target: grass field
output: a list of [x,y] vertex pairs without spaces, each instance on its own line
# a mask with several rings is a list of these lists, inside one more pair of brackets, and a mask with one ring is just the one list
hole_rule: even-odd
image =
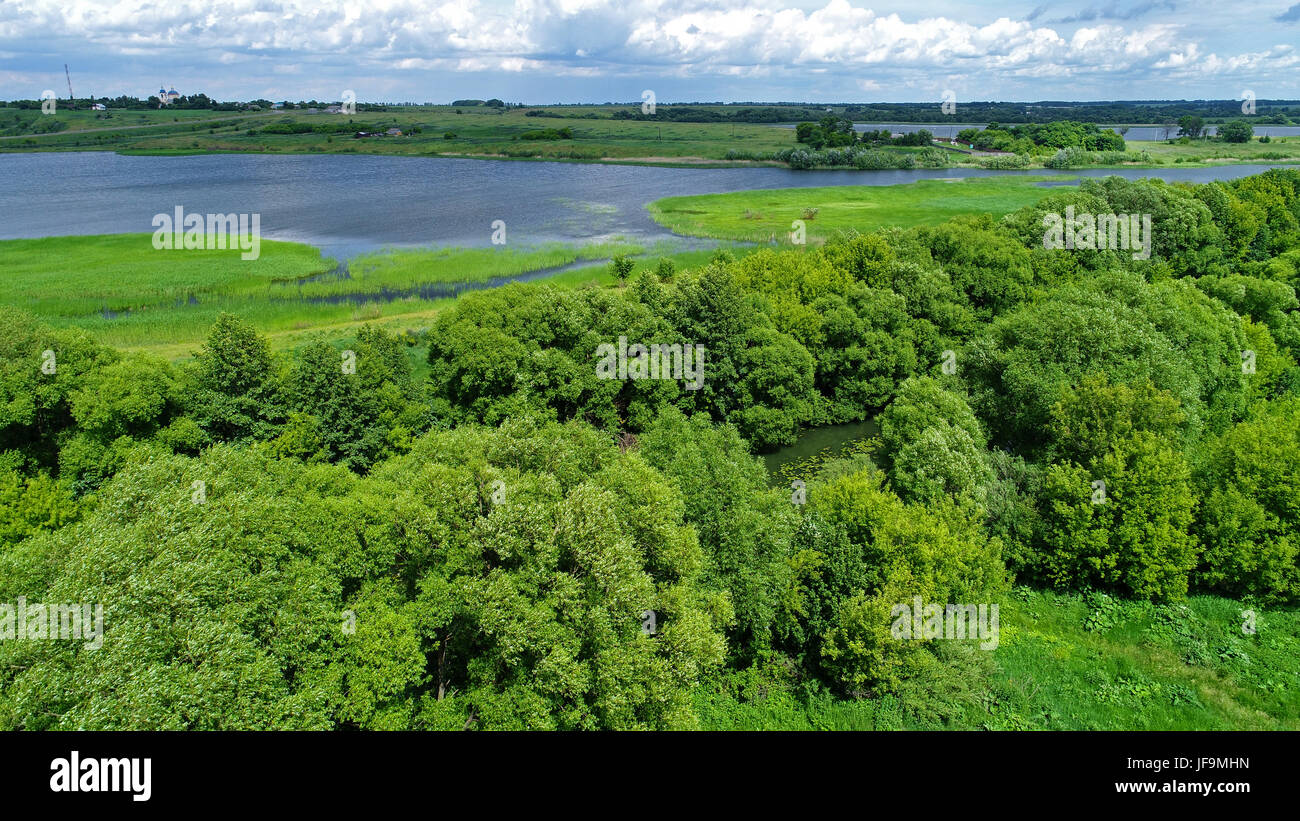
[[155,251],[149,233],[0,241],[0,274],[10,285],[0,297],[0,303],[29,310],[53,326],[83,328],[102,342],[127,350],[147,350],[171,359],[187,358],[222,311],[236,313],[253,323],[279,347],[291,347],[312,334],[345,336],[368,321],[400,330],[423,328],[454,296],[447,284],[476,283],[563,268],[546,279],[559,287],[616,284],[605,260],[615,254],[639,255],[633,277],[665,255],[682,268],[704,263],[712,251],[682,249],[672,242],[648,248],[623,242],[575,246],[555,244],[532,248],[394,249],[354,257],[344,272],[315,248],[297,243],[263,241],[258,260],[242,261],[238,251]]
[[[519,109],[455,108],[448,106],[430,106],[375,113],[362,111],[352,115],[265,112],[237,117],[220,112],[135,112],[124,112],[110,120],[88,119],[85,112],[53,115],[68,118],[67,131],[0,138],[0,151],[108,149],[134,153],[250,152],[255,153],[365,153],[391,155],[507,156],[573,160],[736,165],[724,159],[728,149],[771,152],[794,143],[793,131],[762,124],[682,123],[527,116]],[[274,134],[265,132],[266,125],[296,123],[327,127],[350,127],[341,133]],[[571,127],[573,139],[551,140],[520,140],[527,131]],[[407,136],[355,139],[354,130],[385,130],[399,127]],[[20,113],[15,109],[0,109],[0,127]]]
[[987,660],[984,679],[968,689],[945,689],[939,682],[920,699],[934,707],[926,716],[902,708],[899,699],[842,700],[825,693],[800,692],[798,686],[747,673],[713,683],[699,692],[696,703],[706,729],[836,729],[1151,730],[1300,730],[1300,614],[1293,610],[1256,608],[1256,633],[1244,634],[1242,611],[1251,606],[1215,596],[1193,596],[1182,604],[1164,606],[1093,596],[1070,595],[1016,588],[1000,607],[1000,644]]
[[[886,226],[934,225],[963,213],[1005,214],[1050,195],[1055,189],[1036,185],[1044,177],[1013,177],[928,180],[892,186],[848,186],[750,191],[660,199],[647,207],[654,219],[675,233],[740,241],[791,243],[792,221],[804,219],[809,244],[822,241],[837,231],[847,229],[870,230]],[[815,216],[809,217],[810,209],[816,209]]]
[[1235,144],[1211,141],[1197,141],[1188,145],[1170,144],[1165,141],[1128,141],[1128,150],[1132,152],[1147,151],[1154,160],[1164,165],[1172,164],[1202,166],[1230,163],[1300,163],[1300,137],[1277,137],[1266,143],[1261,143],[1256,139],[1243,143]]

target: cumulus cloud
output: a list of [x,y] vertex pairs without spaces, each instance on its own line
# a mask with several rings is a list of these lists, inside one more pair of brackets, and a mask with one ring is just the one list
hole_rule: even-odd
[[[1174,0],[1148,0],[1125,8],[1114,2],[1042,24],[1050,5],[1042,4],[1023,16],[990,16],[980,11],[887,13],[843,0],[814,0],[814,5],[795,6],[790,0],[367,0],[170,0],[21,0],[0,4],[0,51],[17,55],[6,68],[32,82],[72,56],[109,76],[129,76],[132,72],[210,74],[206,81],[236,87],[257,77],[363,77],[389,89],[418,87],[402,78],[424,73],[494,73],[533,77],[672,77],[695,80],[776,77],[797,88],[799,76],[842,77],[844,89],[887,90],[937,76],[962,75],[984,90],[1033,76],[1062,88],[1086,78],[1103,87],[1119,79],[1170,71],[1199,76],[1257,71],[1279,72],[1295,67],[1295,55],[1258,42],[1246,53],[1207,44],[1167,16],[1143,19],[1176,8]],[[1277,19],[1300,18],[1300,3]]]

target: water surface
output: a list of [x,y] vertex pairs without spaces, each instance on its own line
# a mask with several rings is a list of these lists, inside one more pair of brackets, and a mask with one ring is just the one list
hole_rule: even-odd
[[[526,246],[551,241],[590,243],[620,236],[639,243],[675,237],[651,220],[644,206],[661,197],[758,189],[850,185],[890,185],[929,179],[1021,174],[1049,175],[1059,172],[953,169],[800,171],[771,167],[713,169],[353,155],[204,155],[157,157],[125,156],[107,152],[0,154],[0,239],[154,231],[153,216],[182,206],[187,213],[259,213],[263,238],[306,242],[339,259],[389,246],[490,246],[495,220],[504,221],[509,246]],[[1230,179],[1262,172],[1268,164],[1203,168],[1091,169],[1058,173],[1081,176],[1157,177],[1192,182]]]

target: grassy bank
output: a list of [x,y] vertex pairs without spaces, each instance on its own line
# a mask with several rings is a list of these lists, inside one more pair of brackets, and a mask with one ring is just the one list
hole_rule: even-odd
[[1035,184],[1046,177],[1015,177],[933,180],[890,186],[849,186],[751,191],[661,199],[647,206],[654,220],[677,233],[741,241],[791,243],[791,222],[804,219],[809,243],[819,242],[842,229],[870,230],[886,226],[936,225],[960,214],[977,213],[1005,214],[1052,194],[1053,189]]

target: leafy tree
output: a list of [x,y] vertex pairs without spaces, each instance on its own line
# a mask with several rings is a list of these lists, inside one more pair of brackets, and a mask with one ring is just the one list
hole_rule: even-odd
[[204,345],[196,355],[188,410],[202,428],[216,441],[235,441],[248,438],[265,438],[273,429],[281,412],[278,380],[268,342],[248,323],[231,314],[222,314],[210,331]]
[[1178,119],[1179,135],[1195,139],[1201,136],[1204,128],[1203,119],[1199,116],[1189,114],[1183,116]]
[[1300,596],[1300,566],[1296,565],[1300,547],[1300,412],[1300,400],[1290,397],[1274,402],[1259,403],[1251,419],[1241,422],[1206,446],[1207,461],[1198,471],[1205,498],[1196,528],[1206,548],[1195,577],[1198,586],[1236,596],[1256,596],[1268,601],[1287,601]]
[[[703,556],[678,492],[639,456],[621,451],[588,425],[545,426],[519,421],[494,431],[471,426],[418,439],[409,455],[388,461],[369,478],[359,479],[341,467],[271,459],[250,448],[214,447],[197,460],[163,453],[132,463],[103,488],[103,504],[81,521],[22,542],[0,555],[0,596],[103,604],[106,630],[97,650],[78,642],[0,642],[0,725],[10,729],[505,728],[616,729],[694,726],[690,690],[724,655],[721,627],[733,618],[727,595],[700,587]],[[206,482],[206,500],[197,505],[190,495],[194,480]]]
[[921,239],[929,248],[934,260],[941,264],[956,288],[962,293],[981,319],[985,319],[1014,307],[1028,296],[1035,279],[1030,253],[1010,232],[998,229],[989,216],[956,218],[942,225],[920,230]]
[[73,397],[97,370],[121,358],[115,351],[95,344],[85,332],[74,330],[55,330],[38,322],[29,314],[10,308],[0,308],[0,452],[13,451],[21,453],[23,464],[14,466],[24,470],[28,465],[53,469],[57,462],[60,443],[75,429],[76,420],[73,414]]
[[634,261],[623,255],[615,255],[611,261],[610,266],[610,272],[618,279],[620,283],[624,283],[634,267]]
[[1111,384],[1104,373],[1085,374],[1078,386],[1069,386],[1052,409],[1048,428],[1055,458],[1090,465],[1094,464],[1112,449],[1140,431],[1151,433],[1164,440],[1177,441],[1184,434],[1186,418],[1180,409],[1178,399],[1147,381],[1130,384]]
[[1140,432],[1115,445],[1088,468],[1069,461],[1049,466],[1044,476],[1040,509],[1042,517],[1041,576],[1056,586],[1078,589],[1102,589],[1150,600],[1178,600],[1184,597],[1199,554],[1196,538],[1189,533],[1196,499],[1190,487],[1190,469],[1178,453],[1152,433]]
[[991,477],[985,455],[986,442],[982,428],[964,397],[959,393],[944,389],[938,380],[928,377],[913,377],[903,383],[896,398],[880,417],[882,451],[889,466],[892,486],[904,501],[935,502],[947,495],[967,501],[981,500]]
[[[882,486],[881,474],[860,470],[809,488],[809,511],[827,524],[831,540],[847,539],[862,565],[847,568],[853,591],[834,602],[828,628],[820,638],[821,663],[841,692],[860,695],[897,689],[919,663],[916,654],[926,652],[923,641],[900,641],[890,634],[894,606],[911,603],[916,595],[928,604],[989,602],[1002,588],[1004,576],[999,542],[985,538],[977,524],[953,510],[946,501],[934,506],[907,506]],[[817,549],[807,560],[815,566],[829,561],[838,550],[832,548],[830,556]]]
[[655,423],[638,438],[640,456],[662,473],[681,494],[685,504],[685,520],[695,528],[705,555],[703,580],[709,586],[729,593],[736,615],[732,646],[735,652],[755,652],[768,645],[781,600],[790,583],[789,544],[796,517],[787,491],[769,491],[766,473],[733,427],[712,425],[703,413],[688,418],[671,407],[659,416]]
[[1233,143],[1247,143],[1253,135],[1253,128],[1248,122],[1236,120],[1222,124],[1217,130],[1217,136],[1226,142]]

